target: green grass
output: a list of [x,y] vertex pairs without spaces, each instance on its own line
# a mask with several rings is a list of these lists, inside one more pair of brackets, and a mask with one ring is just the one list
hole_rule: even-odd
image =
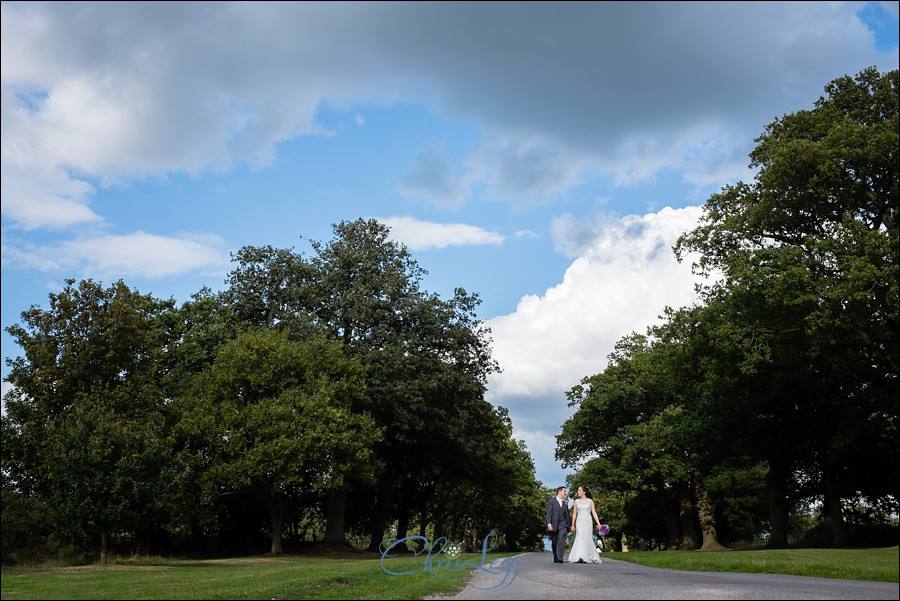
[[[439,593],[454,594],[465,587],[469,574],[466,570],[447,571],[445,558],[439,570],[425,572],[422,568],[426,557],[413,558],[408,556],[387,560],[385,565],[393,572],[417,571],[411,574],[393,575],[383,570],[380,555],[365,554],[358,557],[342,558],[299,556],[269,556],[206,561],[194,560],[169,560],[158,562],[121,563],[104,567],[97,565],[63,568],[3,569],[0,589],[2,600],[23,599],[383,599],[414,599]],[[481,554],[462,554],[462,562],[480,562]],[[507,554],[487,554],[487,561]]]
[[[387,566],[394,572],[416,571],[412,574],[392,575],[383,570],[379,555],[361,554],[353,556],[323,557],[301,555],[252,557],[216,560],[160,560],[124,561],[104,567],[97,565],[43,568],[3,568],[0,583],[0,596],[3,600],[24,599],[272,599],[298,598],[321,599],[414,599],[437,594],[454,594],[465,587],[469,574],[465,571],[448,572],[444,562],[438,570],[423,571],[424,557],[403,556],[388,560]],[[883,549],[822,549],[735,551],[711,553],[670,551],[614,553],[608,557],[654,567],[700,571],[775,573],[875,581],[898,582],[898,547]],[[461,555],[461,562],[480,562],[480,554]],[[508,554],[487,554],[488,561]]]
[[707,552],[687,551],[641,552],[614,553],[610,557],[646,566],[680,570],[782,574],[871,581],[898,582],[898,547],[870,549],[801,549]]

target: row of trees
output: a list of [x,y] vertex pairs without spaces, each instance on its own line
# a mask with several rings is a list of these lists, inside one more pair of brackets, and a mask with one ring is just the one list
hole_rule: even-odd
[[847,75],[830,83],[814,108],[785,116],[768,125],[750,156],[757,173],[753,182],[728,186],[708,200],[700,227],[682,236],[674,250],[679,258],[696,257],[695,272],[709,277],[701,288],[701,305],[665,312],[663,323],[643,335],[633,334],[619,341],[604,372],[586,378],[567,394],[576,411],[558,437],[557,457],[570,466],[584,464],[576,480],[602,488],[610,509],[619,514],[617,528],[631,536],[665,541],[670,548],[717,548],[720,536],[737,541],[766,531],[770,547],[787,547],[792,515],[818,503],[835,545],[852,543],[847,522],[897,515],[898,508],[898,313],[898,203],[898,71],[881,74],[871,67],[852,78]]
[[412,523],[433,536],[473,542],[494,530],[510,548],[532,548],[540,542],[542,501],[531,458],[523,444],[513,439],[507,412],[483,400],[487,376],[498,368],[491,358],[489,333],[475,317],[478,297],[459,288],[448,301],[422,289],[422,271],[403,246],[388,239],[389,229],[372,219],[336,224],[330,243],[313,243],[313,257],[273,247],[245,247],[233,256],[235,266],[220,294],[204,288],[181,306],[140,294],[119,281],[107,289],[95,282],[70,280],[46,310],[35,307],[23,313],[21,324],[7,328],[25,353],[12,361],[2,429],[3,557],[8,560],[17,554],[56,547],[78,550],[96,535],[105,561],[109,538],[127,535],[133,547],[148,552],[218,548],[256,551],[264,532],[274,553],[283,552],[283,538],[316,536],[325,543],[346,545],[348,531],[370,540],[370,549],[377,550],[387,531],[402,539]]

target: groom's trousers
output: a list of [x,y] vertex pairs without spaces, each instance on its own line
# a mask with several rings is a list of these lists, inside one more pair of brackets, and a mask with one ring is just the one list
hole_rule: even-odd
[[556,559],[561,562],[563,561],[568,531],[566,528],[557,526],[551,533],[551,538],[552,550]]

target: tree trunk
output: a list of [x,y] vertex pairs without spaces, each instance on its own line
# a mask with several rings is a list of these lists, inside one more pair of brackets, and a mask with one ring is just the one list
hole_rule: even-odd
[[770,462],[769,470],[766,476],[766,482],[769,504],[771,530],[767,546],[769,548],[788,548],[789,506],[787,495],[788,470],[778,463]]
[[390,484],[384,486],[377,504],[376,505],[375,517],[373,521],[371,542],[367,550],[373,552],[381,553],[381,544],[384,540],[384,534],[387,523],[388,514],[393,498],[402,486],[405,480],[405,476],[397,476]]
[[392,493],[392,489],[388,486],[384,486],[379,495],[374,508],[374,516],[372,520],[371,540],[367,551],[378,553],[382,553],[381,545],[384,540],[384,534],[387,526],[388,516],[388,511],[391,505]]
[[698,538],[694,522],[694,508],[691,496],[691,488],[686,484],[679,487],[679,516],[682,536],[681,541],[681,549],[686,550],[693,550],[697,548],[698,544]]
[[833,530],[835,547],[846,547],[848,544],[848,538],[845,523],[843,517],[841,499],[837,484],[830,470],[827,470],[824,475],[825,483],[824,508],[826,517],[831,521]]
[[332,490],[329,495],[324,543],[336,545],[347,545],[345,525],[347,490],[342,488],[337,490]]
[[420,530],[419,534],[422,538],[427,536],[427,521],[426,523],[427,515],[426,510],[422,509],[420,512]]
[[661,495],[660,498],[662,505],[663,514],[667,532],[667,544],[669,549],[675,549],[678,547],[679,529],[677,508],[674,502],[670,499],[668,495]]
[[373,519],[370,543],[366,551],[377,553],[382,553],[381,545],[384,540],[384,534],[387,524],[387,520],[386,516],[383,512],[379,512]]
[[450,523],[449,533],[448,538],[452,541],[460,541],[459,530],[459,521],[458,517],[454,517]]
[[397,527],[397,539],[400,540],[408,536],[409,520],[409,512],[405,508],[401,508],[398,518]]
[[281,504],[277,498],[271,500],[269,509],[270,515],[271,537],[272,535],[271,550],[271,554],[281,554],[283,551],[282,541],[283,515]]
[[106,565],[108,557],[108,534],[106,529],[102,529],[100,534],[101,539],[100,560],[101,565]]
[[444,518],[443,511],[436,509],[433,517],[434,521],[434,531],[433,535],[435,541],[443,537],[444,527]]
[[698,478],[698,482],[695,487],[697,494],[697,507],[701,528],[703,542],[700,551],[720,551],[726,549],[718,541],[715,524],[715,506],[704,486],[700,484]]

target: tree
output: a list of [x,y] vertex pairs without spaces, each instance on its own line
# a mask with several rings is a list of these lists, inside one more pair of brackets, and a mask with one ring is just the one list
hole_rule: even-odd
[[164,442],[164,397],[157,383],[157,365],[164,348],[165,334],[160,317],[173,306],[130,290],[121,280],[107,289],[88,279],[77,285],[69,279],[63,292],[50,295],[50,309],[33,308],[21,314],[24,324],[6,328],[26,354],[8,362],[11,370],[7,380],[14,386],[5,397],[7,414],[4,418],[4,470],[19,492],[47,503],[61,517],[101,535],[101,562],[106,562],[108,534],[115,529],[133,528],[151,513],[164,485],[168,454]]
[[260,247],[246,246],[231,256],[237,266],[229,275],[227,282],[229,286],[222,294],[223,303],[232,310],[239,322],[251,327],[266,327],[280,329],[295,337],[302,339],[314,330],[311,324],[316,318],[314,309],[319,303],[322,290],[317,282],[318,274],[315,266],[301,254],[294,253],[292,249],[277,249],[270,246]]
[[159,374],[167,397],[173,399],[179,397],[195,375],[211,366],[218,351],[223,345],[236,337],[241,323],[232,306],[225,303],[221,297],[214,294],[207,288],[203,288],[179,307],[168,311],[162,315],[163,322],[167,337],[165,353],[160,357]]
[[[679,240],[675,253],[699,252],[701,257],[694,267],[701,273],[721,272],[722,278],[705,288],[705,302],[722,307],[746,352],[741,363],[747,412],[767,419],[766,428],[759,428],[767,455],[773,546],[787,546],[789,491],[792,474],[800,468],[817,477],[817,492],[825,498],[841,540],[841,499],[859,493],[896,499],[896,485],[884,486],[883,479],[854,479],[855,492],[839,489],[845,473],[870,474],[863,463],[850,463],[862,449],[886,451],[888,465],[897,466],[897,451],[883,449],[883,431],[895,432],[898,415],[898,232],[897,214],[900,203],[898,188],[898,71],[880,74],[872,67],[853,77],[840,77],[829,84],[814,109],[783,116],[767,126],[751,156],[751,166],[759,169],[752,183],[728,186],[708,200],[702,225]],[[801,443],[795,432],[810,436]]]
[[290,340],[286,333],[269,330],[245,331],[220,349],[211,368],[197,375],[189,394],[179,401],[178,432],[184,451],[196,453],[205,490],[213,494],[250,493],[267,507],[271,531],[271,553],[282,553],[282,530],[287,500],[295,493],[314,491],[321,495],[343,486],[351,475],[360,479],[371,473],[370,449],[380,435],[369,415],[351,410],[365,392],[361,365],[345,356],[340,345],[320,339],[299,342]]
[[[743,388],[751,384],[741,373],[747,351],[744,338],[734,339],[735,329],[724,307],[707,305],[666,311],[665,322],[648,330],[648,336],[633,334],[621,340],[610,357],[610,364],[602,373],[586,378],[569,392],[570,402],[579,407],[558,437],[557,456],[571,466],[586,460],[573,485],[583,483],[620,495],[629,535],[657,539],[663,538],[656,528],[663,530],[669,548],[713,550],[720,548],[719,531],[746,531],[736,520],[746,521],[750,511],[758,512],[760,449],[777,448],[765,422],[747,410],[761,406],[748,404]],[[799,446],[806,440],[796,433],[785,438]],[[725,514],[732,518],[731,523],[722,520]]]
[[822,330],[833,331],[833,343],[859,348],[893,374],[898,374],[897,325],[898,187],[898,71],[881,75],[872,67],[860,73],[855,80],[843,76],[825,87],[830,97],[819,99],[814,110],[789,114],[767,126],[751,156],[751,167],[760,168],[754,183],[729,186],[708,201],[703,225],[680,239],[675,252],[697,251],[703,255],[696,266],[704,273],[721,269],[727,276],[721,286],[733,287],[747,270],[771,269],[773,274],[784,274],[780,281],[790,283],[790,277],[815,284],[816,302],[803,325],[812,333],[820,335]]
[[[687,366],[679,357],[677,345],[665,343],[640,335],[632,335],[620,341],[610,356],[610,365],[602,373],[585,379],[567,394],[571,405],[580,407],[564,425],[558,440],[557,457],[567,465],[575,465],[586,458],[585,472],[603,477],[585,483],[606,490],[636,493],[631,497],[634,507],[650,503],[656,513],[663,516],[669,547],[696,548],[693,491],[702,489],[696,445],[691,436],[692,401],[696,386],[693,379],[684,377]],[[648,520],[633,520],[647,524]]]
[[450,449],[460,448],[465,437],[462,424],[470,424],[474,416],[487,416],[489,405],[483,399],[487,375],[497,368],[490,356],[488,332],[474,316],[479,299],[460,289],[447,301],[421,289],[423,272],[404,246],[390,239],[389,229],[375,220],[358,220],[334,225],[334,238],[327,243],[312,242],[314,254],[309,260],[289,250],[246,248],[235,256],[239,264],[230,276],[230,289],[223,295],[236,314],[254,324],[281,329],[296,338],[313,329],[342,344],[346,352],[365,367],[366,392],[352,410],[370,413],[384,434],[375,446],[373,464],[379,475],[374,485],[347,481],[347,487],[331,489],[327,509],[326,543],[346,544],[346,498],[350,487],[374,500],[370,520],[373,548],[380,544],[388,517],[393,511],[408,516],[423,501],[398,494],[404,487],[428,490]]

